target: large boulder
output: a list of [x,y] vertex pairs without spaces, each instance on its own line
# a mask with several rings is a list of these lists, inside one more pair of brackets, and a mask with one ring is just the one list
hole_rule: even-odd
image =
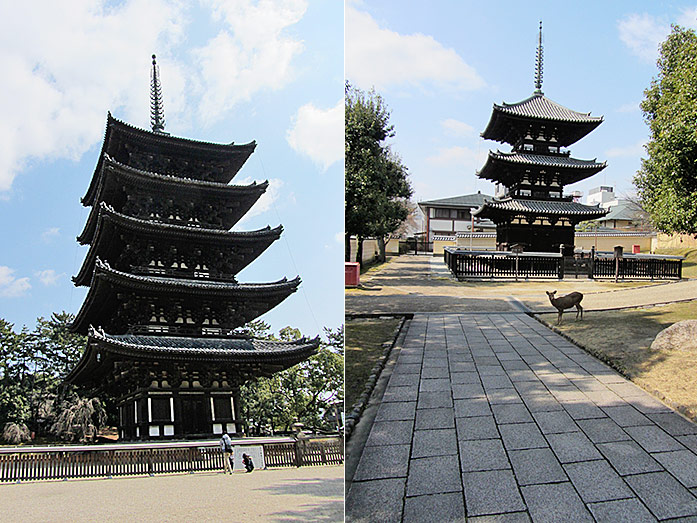
[[684,320],[674,324],[660,332],[652,343],[650,348],[653,350],[664,350],[668,349],[686,351],[692,350],[697,351],[697,320]]

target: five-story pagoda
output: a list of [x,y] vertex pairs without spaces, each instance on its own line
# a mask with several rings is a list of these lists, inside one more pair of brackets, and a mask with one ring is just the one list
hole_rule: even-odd
[[490,120],[481,137],[512,146],[512,152],[490,151],[486,163],[476,175],[500,185],[495,198],[483,204],[473,215],[490,219],[497,225],[497,249],[508,250],[516,244],[526,251],[545,252],[563,252],[565,256],[573,255],[575,226],[582,221],[603,217],[608,212],[596,206],[584,205],[563,194],[564,186],[583,180],[606,168],[606,162],[576,159],[563,149],[578,141],[597,127],[604,119],[571,110],[545,97],[542,91],[542,67],[543,63],[542,28],[541,22],[536,62],[535,89],[532,96],[518,103],[494,105]]
[[216,435],[223,432],[240,433],[245,429],[239,407],[239,386],[255,376],[267,376],[302,361],[317,350],[319,339],[284,342],[257,340],[239,333],[239,328],[276,306],[299,287],[300,278],[269,283],[239,283],[235,276],[281,236],[282,226],[240,233],[230,231],[266,190],[267,182],[242,186],[229,184],[257,146],[254,142],[242,145],[209,143],[174,137],[165,132],[159,71],[153,54],[151,86],[151,131],[135,128],[108,115],[105,137],[95,172],[82,204],[91,207],[87,223],[77,240],[90,248],[74,283],[89,286],[88,294],[72,325],[73,331],[89,335],[86,350],[66,381],[115,395],[119,411],[119,432],[122,439],[151,439]]

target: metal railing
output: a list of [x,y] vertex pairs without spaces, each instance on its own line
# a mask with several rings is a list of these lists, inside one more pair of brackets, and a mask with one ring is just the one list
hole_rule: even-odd
[[[95,445],[48,447],[24,447],[0,448],[0,482],[11,482],[89,478],[200,472],[222,470],[224,456],[217,441],[201,442],[134,443],[130,444]],[[266,467],[292,467],[341,464],[344,459],[343,437],[297,439],[291,438],[247,438],[233,441],[234,447],[263,446]]]

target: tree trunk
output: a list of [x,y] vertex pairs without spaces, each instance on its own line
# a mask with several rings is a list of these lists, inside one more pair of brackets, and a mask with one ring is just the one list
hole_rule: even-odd
[[357,243],[356,262],[357,262],[362,265],[363,251],[363,242],[364,240],[362,236],[358,236],[357,239]]
[[345,262],[350,262],[351,260],[351,236],[349,232],[345,233]]
[[383,264],[386,260],[386,244],[384,236],[378,236],[377,240],[378,244],[378,261]]

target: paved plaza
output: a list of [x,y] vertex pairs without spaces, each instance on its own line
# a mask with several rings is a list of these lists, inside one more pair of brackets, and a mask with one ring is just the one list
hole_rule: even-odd
[[124,521],[170,522],[179,521],[302,522],[342,522],[344,518],[344,466],[324,466],[281,469],[257,470],[250,474],[236,473],[231,476],[220,473],[203,473],[165,476],[41,482],[14,484],[0,484],[0,520],[18,522],[65,522]]
[[[572,521],[643,522],[697,516],[697,427],[593,357],[514,307],[499,312],[484,306],[479,310],[461,306],[460,311],[416,312],[392,354],[363,417],[349,443],[347,462],[348,493],[346,508],[348,522],[389,521],[519,521],[552,522]],[[429,296],[421,294],[425,310]],[[436,295],[451,293],[443,288]]]

